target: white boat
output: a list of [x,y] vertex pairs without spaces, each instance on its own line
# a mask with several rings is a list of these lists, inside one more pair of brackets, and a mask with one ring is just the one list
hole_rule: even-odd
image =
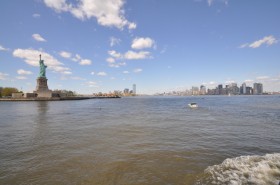
[[197,103],[190,103],[187,105],[191,108],[197,108],[198,107]]

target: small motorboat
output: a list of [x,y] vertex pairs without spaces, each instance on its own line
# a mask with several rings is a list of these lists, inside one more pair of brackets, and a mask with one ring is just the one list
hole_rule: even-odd
[[191,108],[197,108],[198,107],[197,103],[190,103],[187,105]]

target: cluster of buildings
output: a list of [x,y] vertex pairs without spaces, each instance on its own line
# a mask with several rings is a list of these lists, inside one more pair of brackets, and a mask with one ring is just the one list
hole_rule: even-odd
[[136,95],[136,84],[133,84],[132,89],[133,90],[129,90],[129,88],[125,88],[123,92],[124,96]]
[[97,93],[92,94],[95,96],[100,96],[98,97],[103,96],[109,97],[116,96],[122,97],[125,96],[136,96],[136,84],[133,84],[131,91],[129,88],[125,88],[123,91],[115,90],[114,92],[104,93],[101,92]]
[[253,86],[254,87],[246,86],[246,83],[243,83],[239,88],[237,84],[238,83],[232,83],[225,86],[221,85],[223,84],[218,85],[215,89],[208,89],[206,93],[206,87],[202,85],[198,91],[198,88],[193,88],[192,95],[262,95],[263,93],[263,84],[261,83],[254,83]]
[[216,88],[212,89],[207,89],[205,85],[200,85],[202,86],[198,87],[193,86],[190,90],[182,91],[174,91],[166,93],[156,94],[157,95],[185,96],[205,95],[260,95],[265,94],[263,91],[263,84],[261,83],[255,83],[254,82],[253,87],[247,86],[246,83],[244,83],[240,86],[237,85],[237,83],[231,83],[229,84],[224,86],[221,84],[219,84]]

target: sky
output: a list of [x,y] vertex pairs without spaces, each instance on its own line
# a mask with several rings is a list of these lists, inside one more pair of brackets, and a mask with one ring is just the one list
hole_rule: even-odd
[[82,94],[90,94],[100,92],[106,92],[128,88],[132,90],[132,85],[136,84],[138,94],[150,94],[175,90],[185,90],[195,86],[204,85],[208,88],[213,88],[220,84],[236,83],[240,86],[244,82],[249,86],[256,82],[263,83],[264,91],[280,91],[280,0],[274,0],[24,0],[1,0],[0,8],[0,87],[15,87],[25,92],[33,92],[36,87],[36,80],[39,74],[39,55],[41,54],[47,68],[46,73],[49,89],[61,89],[72,90]]

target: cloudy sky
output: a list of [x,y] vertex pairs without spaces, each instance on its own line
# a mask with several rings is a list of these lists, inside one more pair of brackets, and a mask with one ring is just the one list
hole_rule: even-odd
[[151,93],[173,90],[182,90],[203,84],[210,88],[220,84],[227,84],[235,81],[240,85],[244,82],[250,85],[255,82],[263,82],[265,91],[280,91],[280,0],[274,0],[184,0],[39,0],[1,0],[0,5],[0,87],[16,87],[26,92],[32,92],[35,88],[39,70],[39,53],[47,66],[47,74],[49,89],[66,89],[88,94],[95,92],[107,92],[127,88],[132,89],[132,84],[136,84],[138,93]]

